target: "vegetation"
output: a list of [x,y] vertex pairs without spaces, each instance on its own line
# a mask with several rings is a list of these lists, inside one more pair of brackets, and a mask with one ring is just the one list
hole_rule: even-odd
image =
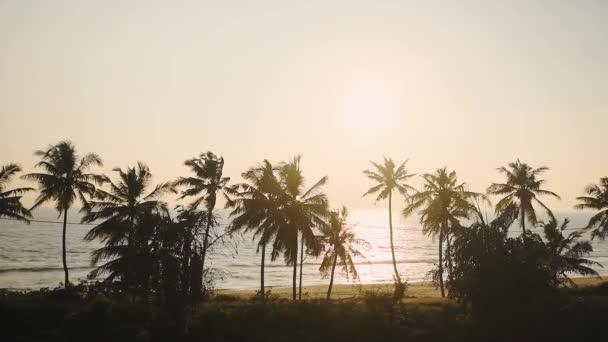
[[415,213],[419,213],[421,223],[425,234],[439,237],[438,241],[439,249],[438,254],[439,258],[438,265],[438,279],[442,297],[445,296],[443,273],[444,262],[443,257],[443,242],[447,240],[447,260],[449,273],[451,276],[451,252],[450,243],[452,234],[461,227],[460,220],[468,218],[475,208],[471,200],[482,197],[483,195],[465,190],[465,183],[459,183],[455,171],[448,172],[446,167],[437,170],[435,174],[426,174],[422,175],[424,182],[422,190],[411,196],[408,201],[409,205],[403,210],[405,218]]
[[69,141],[61,141],[55,145],[51,145],[47,150],[38,150],[34,154],[42,159],[35,166],[40,167],[47,173],[32,173],[24,175],[24,179],[35,181],[39,184],[39,195],[31,210],[46,202],[55,202],[55,208],[63,218],[62,243],[62,258],[64,273],[64,286],[69,288],[69,273],[66,256],[66,236],[68,211],[76,201],[80,201],[82,205],[82,211],[89,211],[89,206],[86,198],[95,194],[95,182],[100,183],[104,181],[103,177],[92,173],[88,173],[88,169],[93,166],[102,166],[101,158],[93,152],[79,157],[73,144]]
[[0,218],[3,217],[15,219],[29,223],[29,220],[32,216],[29,210],[25,208],[21,202],[21,199],[23,194],[34,190],[31,188],[24,187],[7,190],[6,187],[9,182],[14,175],[21,171],[21,167],[16,164],[8,164],[0,167]]
[[[499,169],[507,178],[505,183],[493,183],[486,192],[502,196],[496,205],[496,216],[491,222],[481,213],[480,202],[489,202],[484,195],[470,191],[454,172],[444,168],[421,176],[424,183],[419,191],[407,183],[411,177],[404,162],[398,166],[389,158],[363,173],[376,183],[364,195],[375,195],[377,201],[388,199],[390,244],[395,284],[393,292],[368,291],[351,298],[330,301],[336,270],[354,281],[360,281],[354,258],[364,258],[360,250],[369,244],[356,237],[345,208],[332,212],[323,189],[327,176],[307,188],[299,157],[274,165],[266,160],[242,173],[242,182],[228,186],[229,178],[223,175],[224,159],[209,151],[185,162],[195,175],[152,186],[151,170],[143,163],[124,169],[114,168],[115,178],[89,173],[92,166],[101,166],[101,160],[95,153],[79,157],[72,143],[64,141],[36,153],[44,173],[31,173],[22,177],[37,182],[40,190],[32,208],[51,201],[63,219],[62,246],[65,288],[22,293],[0,292],[0,319],[8,324],[8,334],[19,340],[57,340],[125,338],[132,340],[205,339],[314,340],[400,339],[466,335],[489,337],[531,337],[549,324],[563,324],[552,331],[560,334],[576,332],[586,326],[601,332],[606,319],[585,319],[589,313],[607,315],[605,284],[590,290],[560,289],[574,284],[572,274],[597,276],[596,263],[588,258],[593,246],[582,238],[582,230],[566,234],[569,222],[557,223],[550,209],[537,198],[543,194],[559,198],[555,193],[542,189],[544,180],[538,178],[547,168],[533,168],[519,160]],[[394,191],[405,197],[405,216],[419,214],[424,233],[438,238],[438,266],[436,274],[443,299],[421,304],[406,296],[407,285],[398,273],[392,222],[392,203]],[[206,262],[214,246],[226,246],[236,234],[251,233],[260,254],[260,293],[253,301],[229,295],[213,296],[214,276]],[[265,290],[264,270],[268,247],[273,261],[282,256],[286,265],[292,267],[291,300],[302,299],[302,269],[305,256],[322,257],[319,273],[330,280],[324,301],[312,299],[292,304]],[[83,222],[93,224],[85,239],[99,239],[106,245],[92,253],[93,276],[108,274],[102,282],[70,286],[66,255],[67,213],[76,202],[82,202]],[[592,237],[605,238],[608,224],[608,178],[602,178],[599,185],[589,186],[576,208],[598,210],[585,229],[593,229]],[[21,203],[21,196],[32,188],[6,189],[8,182],[21,168],[11,163],[0,170],[0,216],[27,221],[32,215]],[[216,210],[218,195],[225,197],[231,220],[228,226],[219,225]],[[170,209],[163,197],[174,192],[180,187],[179,200],[193,198],[191,203]],[[550,219],[545,223],[539,222],[533,205],[543,206]],[[519,237],[509,237],[508,230],[518,219],[523,230]],[[542,230],[543,236],[526,227],[526,221]],[[93,337],[89,332],[102,326],[108,328]],[[298,260],[300,265],[299,296],[297,289]]]
[[321,234],[320,238],[326,250],[321,263],[319,270],[325,277],[329,276],[330,280],[327,293],[327,299],[330,299],[333,285],[336,266],[340,265],[341,270],[346,276],[348,281],[350,276],[355,281],[359,281],[359,277],[352,257],[363,257],[363,254],[357,249],[358,245],[369,249],[369,245],[366,241],[357,238],[351,226],[348,226],[347,219],[347,208],[343,207],[340,211],[335,211],[331,213],[328,223],[319,227]]
[[508,168],[504,167],[497,168],[499,172],[505,175],[506,179],[506,183],[493,183],[487,190],[488,194],[503,196],[496,204],[496,214],[503,214],[517,209],[519,212],[520,225],[522,229],[522,235],[525,235],[526,225],[526,219],[533,225],[538,223],[536,212],[533,205],[537,204],[544,208],[551,219],[554,220],[555,218],[551,210],[542,202],[538,198],[539,195],[547,195],[559,199],[560,197],[553,192],[541,188],[545,181],[537,177],[549,169],[544,166],[535,169],[527,164],[518,160],[508,164]]
[[397,263],[395,253],[393,236],[392,213],[392,195],[395,191],[399,192],[402,196],[407,197],[409,191],[416,192],[414,188],[405,182],[416,174],[409,174],[406,168],[407,161],[403,162],[398,168],[391,158],[385,158],[383,165],[373,162],[374,170],[365,170],[364,173],[367,177],[377,183],[366,192],[363,196],[377,194],[376,201],[380,201],[388,198],[389,210],[389,231],[391,252],[393,264],[395,283],[400,287],[402,283],[397,267]]
[[593,229],[592,234],[592,238],[598,237],[603,240],[608,236],[608,177],[604,177],[600,179],[600,184],[598,185],[593,184],[588,186],[585,190],[587,196],[576,197],[581,202],[574,207],[582,210],[585,209],[589,209],[598,211],[590,220],[585,229]]

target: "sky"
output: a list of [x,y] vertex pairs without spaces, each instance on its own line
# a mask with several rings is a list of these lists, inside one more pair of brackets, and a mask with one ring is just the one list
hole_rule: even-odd
[[490,183],[503,180],[495,169],[518,158],[534,166],[548,165],[546,188],[561,194],[562,201],[547,201],[555,210],[570,209],[586,185],[596,181],[608,171],[606,130],[608,121],[608,2],[604,1],[237,1],[61,1],[0,0],[0,163],[17,162],[29,173],[37,161],[31,152],[66,138],[74,142],[81,153],[96,152],[104,159],[103,172],[145,161],[159,182],[188,174],[183,161],[209,149],[225,158],[225,174],[238,182],[242,172],[266,158],[275,163],[301,154],[304,173],[310,184],[326,174],[330,178],[326,190],[333,207],[363,208],[386,205],[361,196],[370,185],[361,172],[386,155],[398,161],[409,159],[408,168],[413,173],[432,172],[443,165],[455,170],[472,191],[484,191]]

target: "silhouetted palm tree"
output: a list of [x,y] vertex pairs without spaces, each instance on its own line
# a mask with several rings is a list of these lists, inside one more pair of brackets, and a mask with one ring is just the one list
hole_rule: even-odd
[[230,228],[231,232],[253,232],[253,240],[258,239],[256,252],[261,253],[260,277],[260,299],[265,300],[264,272],[266,251],[266,246],[273,240],[280,226],[286,226],[286,221],[281,211],[279,199],[285,196],[275,173],[276,170],[268,160],[264,160],[261,165],[251,168],[241,175],[246,182],[234,186],[234,197],[227,203],[227,207],[234,208],[230,215],[233,219]]
[[520,224],[522,228],[522,234],[525,233],[526,215],[529,222],[534,225],[538,222],[536,213],[532,204],[536,203],[545,209],[550,218],[554,220],[554,216],[552,212],[544,203],[539,200],[537,196],[544,195],[548,195],[560,199],[556,193],[541,188],[545,181],[537,177],[549,169],[545,166],[535,169],[528,165],[517,160],[516,162],[509,163],[508,167],[501,167],[497,170],[506,176],[506,183],[493,183],[487,190],[487,194],[504,196],[496,205],[495,211],[499,214],[507,211],[512,207],[517,207],[519,211]]
[[[158,185],[148,193],[152,176],[148,167],[142,163],[138,163],[136,167],[129,167],[124,171],[118,167],[112,170],[118,174],[118,182],[113,182],[108,176],[103,176],[103,183],[109,184],[109,192],[98,188],[89,204],[90,211],[83,217],[82,221],[87,223],[104,220],[92,228],[85,236],[85,240],[90,241],[99,237],[107,245],[93,252],[93,265],[105,259],[125,258],[139,250],[136,245],[142,243],[142,235],[148,236],[150,227],[141,224],[142,220],[149,219],[150,215],[163,213],[168,216],[166,203],[158,199],[162,196],[174,191],[169,183],[162,183]],[[109,281],[119,275],[123,282],[129,284],[135,281],[136,265],[122,269],[115,267],[122,262],[111,260],[110,262],[98,267],[93,271],[92,275],[96,276],[106,271],[110,271]]]
[[41,167],[47,173],[30,173],[21,178],[38,182],[40,194],[33,205],[32,210],[44,203],[50,201],[55,203],[55,208],[63,218],[62,243],[62,257],[65,279],[65,287],[69,287],[69,276],[66,257],[66,243],[67,213],[76,200],[80,200],[83,206],[82,211],[88,211],[88,206],[86,196],[92,196],[95,191],[94,182],[103,182],[103,177],[86,172],[91,166],[101,166],[102,162],[99,156],[93,153],[88,153],[81,158],[77,155],[74,145],[69,141],[63,141],[51,146],[46,150],[38,150],[33,154],[43,159],[35,165]]
[[574,274],[600,276],[591,266],[601,266],[601,264],[583,257],[589,255],[593,250],[589,241],[578,241],[582,235],[580,232],[572,232],[567,236],[563,236],[563,232],[567,227],[570,221],[566,218],[563,223],[558,227],[557,221],[553,220],[546,224],[543,224],[544,235],[549,254],[549,267],[551,271],[555,285],[566,282],[572,285],[576,285],[568,276]]
[[577,209],[590,209],[600,211],[591,217],[585,229],[590,229],[595,228],[592,232],[592,238],[598,237],[603,240],[608,236],[608,177],[604,177],[600,179],[599,185],[593,184],[586,187],[585,191],[588,196],[577,197],[577,200],[582,202],[574,206]]
[[363,254],[357,249],[359,245],[368,249],[369,245],[365,240],[357,238],[351,226],[347,226],[347,218],[348,214],[345,206],[339,211],[332,212],[326,225],[319,226],[321,234],[319,238],[326,249],[322,262],[319,269],[324,277],[330,276],[330,281],[327,294],[327,299],[330,299],[336,266],[339,264],[343,273],[347,276],[347,281],[351,276],[354,281],[359,281],[359,276],[352,257],[363,257]]
[[[443,273],[443,243],[454,229],[460,226],[460,220],[468,218],[471,213],[475,212],[475,208],[470,201],[473,198],[485,197],[482,195],[474,192],[466,191],[465,184],[459,182],[455,171],[448,172],[446,167],[436,170],[435,174],[423,174],[424,184],[422,190],[409,198],[408,205],[403,212],[404,216],[408,217],[419,210],[420,220],[425,234],[433,236],[439,236],[439,264],[438,262],[439,281],[442,297],[445,296],[444,290]],[[450,256],[450,249],[448,246],[448,265],[451,265]]]
[[111,170],[118,174],[118,182],[114,183],[109,177],[103,176],[103,183],[109,184],[109,192],[98,188],[89,204],[90,211],[83,217],[82,222],[89,223],[99,220],[104,220],[94,227],[86,234],[85,239],[89,241],[98,238],[110,245],[114,245],[124,242],[129,242],[129,238],[135,234],[134,228],[138,218],[149,212],[167,211],[166,203],[158,199],[169,192],[175,192],[169,183],[162,183],[156,186],[153,190],[146,194],[149,187],[152,176],[148,167],[140,161],[136,167],[129,167],[124,171],[118,167]]
[[[302,270],[302,265],[304,249],[304,244],[311,251],[319,251],[319,245],[313,231],[313,227],[322,225],[329,214],[327,196],[321,192],[321,188],[327,181],[327,177],[323,177],[307,190],[305,189],[304,180],[300,166],[300,155],[288,163],[283,164],[280,168],[278,177],[283,193],[278,200],[280,216],[285,218],[286,224],[279,226],[273,244],[272,259],[276,258],[278,254],[283,253],[287,265],[293,265],[293,299],[296,300],[296,280],[298,256],[298,232],[300,236],[301,242],[300,253],[300,270]],[[301,300],[302,271],[300,271],[300,286],[299,297]]]
[[0,167],[0,218],[5,217],[23,221],[29,223],[29,218],[32,218],[30,211],[25,208],[21,202],[22,195],[25,193],[33,190],[32,188],[26,187],[17,188],[9,190],[6,189],[8,183],[14,175],[21,171],[21,168],[16,164],[8,164]]
[[402,283],[397,267],[393,238],[392,211],[392,195],[394,191],[398,191],[402,196],[407,196],[409,191],[417,191],[405,182],[416,174],[409,174],[406,169],[407,160],[397,167],[391,158],[384,157],[384,165],[373,162],[371,162],[375,169],[374,171],[368,170],[363,171],[366,176],[378,184],[370,188],[363,196],[378,193],[376,201],[384,200],[388,198],[389,204],[389,221],[390,243],[394,272],[395,281],[400,284]]
[[214,215],[214,211],[218,194],[224,193],[229,190],[226,186],[230,179],[229,177],[223,177],[223,173],[224,159],[209,151],[201,154],[199,158],[188,159],[184,164],[189,167],[195,175],[194,177],[181,177],[175,182],[175,186],[183,186],[187,188],[181,192],[180,200],[187,197],[196,197],[194,201],[190,204],[190,208],[196,209],[203,203],[207,213],[207,223],[204,235],[201,268],[202,266],[204,271],[205,260],[208,251],[210,230],[217,223]]

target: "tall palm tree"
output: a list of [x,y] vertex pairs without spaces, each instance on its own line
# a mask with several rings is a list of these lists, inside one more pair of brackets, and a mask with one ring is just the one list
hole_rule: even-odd
[[327,294],[327,299],[330,299],[336,266],[339,264],[342,272],[346,275],[348,280],[350,276],[354,281],[359,281],[359,276],[352,257],[364,257],[357,247],[361,246],[369,249],[369,245],[365,240],[356,238],[353,227],[347,225],[347,218],[348,214],[346,206],[339,211],[335,211],[331,213],[327,224],[319,227],[321,235],[319,237],[326,249],[322,262],[319,269],[324,277],[330,276],[330,281]]
[[[309,251],[319,251],[319,245],[314,233],[313,227],[322,225],[329,214],[327,197],[322,191],[322,187],[327,181],[327,177],[323,177],[307,190],[305,187],[305,183],[300,166],[301,157],[297,156],[288,163],[284,163],[280,168],[278,177],[282,190],[282,194],[279,199],[279,216],[285,219],[286,224],[279,226],[273,244],[272,259],[276,258],[278,254],[283,253],[286,264],[293,265],[293,300],[296,300],[296,286],[298,258],[298,234],[301,240],[300,254],[300,270],[302,270],[303,262],[304,244]],[[299,297],[301,300],[302,271],[300,271],[300,293]]]
[[[449,235],[455,228],[460,226],[460,220],[468,218],[475,210],[469,199],[483,197],[483,195],[466,190],[466,184],[459,182],[455,171],[448,172],[446,167],[436,170],[435,174],[425,174],[421,176],[424,180],[424,184],[421,191],[411,196],[408,201],[409,205],[403,211],[403,216],[408,217],[419,210],[420,218],[424,233],[433,237],[438,236],[439,257],[438,270],[439,281],[442,297],[445,296],[443,277],[443,241],[449,241]],[[451,265],[450,252],[449,246],[447,252],[448,266]]]
[[29,223],[29,220],[32,216],[29,210],[25,208],[21,202],[21,199],[23,194],[33,190],[32,188],[24,187],[7,190],[6,187],[8,183],[14,175],[21,171],[20,165],[15,164],[8,164],[0,167],[0,218],[5,217],[22,221]]
[[102,161],[97,154],[89,153],[80,158],[76,151],[75,146],[69,141],[61,141],[55,145],[51,145],[47,150],[38,150],[34,154],[42,159],[35,166],[40,167],[47,173],[33,173],[27,174],[21,177],[39,183],[39,195],[31,209],[32,210],[47,202],[55,202],[55,208],[63,218],[62,243],[62,257],[66,290],[69,286],[69,274],[66,257],[66,240],[67,218],[68,211],[76,201],[80,201],[83,207],[81,211],[89,211],[86,196],[92,196],[95,191],[95,182],[99,183],[103,181],[103,177],[86,171],[93,166],[102,166]]
[[544,166],[535,169],[518,159],[516,162],[509,163],[507,167],[502,167],[498,168],[499,172],[505,175],[506,179],[506,183],[494,183],[487,189],[487,193],[491,195],[505,196],[496,203],[495,209],[497,214],[501,214],[513,207],[518,208],[522,235],[525,234],[526,224],[526,218],[533,226],[538,222],[536,213],[533,204],[535,203],[544,208],[550,218],[554,220],[555,218],[551,210],[542,202],[538,198],[538,196],[545,195],[560,199],[556,193],[540,188],[546,181],[539,178],[541,174],[549,169]]
[[266,248],[275,236],[280,226],[285,226],[286,222],[280,207],[279,199],[285,196],[275,173],[276,169],[268,160],[264,160],[261,165],[251,168],[241,175],[245,182],[234,186],[235,190],[234,194],[225,206],[234,208],[230,214],[233,218],[230,228],[231,232],[253,232],[253,240],[258,239],[256,252],[261,253],[260,276],[260,299],[265,300],[264,270],[266,253]]
[[186,187],[181,194],[180,199],[188,197],[195,197],[195,199],[190,205],[190,209],[197,209],[203,203],[207,213],[207,219],[203,243],[202,260],[201,265],[204,271],[205,259],[208,252],[210,229],[217,223],[214,214],[217,199],[217,195],[221,193],[226,194],[225,191],[228,190],[227,185],[230,179],[229,177],[223,177],[223,171],[224,161],[223,157],[219,157],[210,151],[201,154],[198,158],[186,160],[184,164],[196,175],[193,177],[181,177],[173,184],[176,186],[182,186]]
[[564,237],[563,232],[567,227],[570,221],[566,218],[559,227],[557,221],[553,220],[546,224],[542,225],[544,230],[545,244],[549,253],[549,267],[553,276],[553,281],[556,286],[562,283],[576,284],[570,279],[570,275],[574,274],[600,276],[591,266],[601,266],[601,264],[585,258],[584,257],[592,252],[592,247],[589,241],[578,241],[582,235],[580,232],[573,232]]
[[585,229],[590,229],[595,228],[592,232],[592,238],[598,237],[603,240],[608,236],[608,177],[604,177],[600,179],[599,185],[593,184],[586,187],[585,191],[588,196],[577,197],[577,200],[582,202],[574,206],[577,209],[590,209],[600,211],[591,217]]
[[[162,183],[154,187],[150,192],[146,193],[149,189],[152,176],[148,167],[140,161],[136,167],[129,167],[125,170],[118,168],[111,170],[118,174],[118,181],[114,182],[107,176],[103,176],[103,183],[109,184],[109,191],[97,189],[89,203],[89,212],[83,217],[82,222],[89,223],[102,220],[102,222],[93,227],[85,236],[85,240],[89,241],[99,238],[107,245],[94,252],[93,264],[97,264],[101,260],[115,258],[126,250],[134,251],[142,233],[140,229],[149,229],[141,225],[142,220],[155,213],[167,213],[166,203],[158,199],[169,192],[174,192],[170,183]],[[96,275],[103,271],[111,269],[112,261],[108,264],[100,266],[92,273]],[[120,274],[124,278],[131,278],[127,269]],[[114,278],[118,273],[111,272],[109,277]],[[134,279],[123,279],[126,283]]]
[[397,267],[393,237],[392,212],[392,198],[393,192],[397,191],[402,195],[408,197],[408,191],[417,191],[405,182],[416,174],[409,174],[406,168],[407,160],[397,167],[391,158],[384,157],[384,162],[382,165],[374,162],[371,162],[375,170],[366,170],[362,172],[370,179],[378,183],[369,189],[363,196],[377,193],[376,201],[384,200],[388,198],[389,206],[389,223],[390,243],[394,272],[395,281],[400,284],[402,283]]

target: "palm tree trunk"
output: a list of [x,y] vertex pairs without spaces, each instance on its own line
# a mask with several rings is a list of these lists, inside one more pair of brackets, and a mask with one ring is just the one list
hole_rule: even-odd
[[330,281],[328,289],[327,298],[329,301],[331,293],[333,285],[335,268],[336,268],[337,260],[338,256],[336,252],[335,254],[333,263],[330,277]]
[[295,251],[292,252],[294,260],[293,261],[293,277],[292,284],[292,300],[296,301],[296,295],[297,279],[296,274],[297,276],[297,264],[298,266],[297,259],[297,251],[298,247],[297,234],[296,232],[294,247],[295,247]]
[[262,301],[265,301],[265,292],[264,277],[265,257],[265,250],[266,246],[265,242],[262,246],[261,259],[261,282],[260,286],[261,292],[261,297]]
[[452,270],[453,268],[451,254],[451,235],[448,233],[446,237],[447,249],[447,256],[446,254],[448,269],[448,280],[451,281],[452,279]]
[[522,231],[522,234],[525,235],[525,229],[526,231],[525,222],[525,211],[523,205],[522,205],[520,209],[520,215]]
[[439,236],[439,248],[438,252],[439,256],[439,263],[438,268],[439,276],[439,280],[442,298],[445,297],[444,283],[443,280],[443,237],[444,239],[443,224],[440,229]]
[[67,264],[66,251],[66,241],[67,219],[67,215],[68,209],[66,208],[65,207],[64,212],[63,228],[62,233],[62,258],[64,273],[64,285],[65,289],[68,289],[69,285],[69,272]]
[[201,265],[203,278],[203,285],[204,283],[204,267],[208,245],[208,241],[209,233],[212,221],[212,215],[211,211],[209,211],[207,220],[207,224],[206,226],[204,239],[203,246],[201,261]]
[[393,239],[392,213],[392,192],[389,192],[389,224],[390,240],[390,244],[392,257],[393,265],[395,276],[396,281],[401,284],[401,279],[399,273],[397,269],[397,266],[395,254]]
[[299,283],[299,290],[298,299],[301,300],[302,298],[302,275],[303,265],[304,257],[303,259],[304,249],[304,238],[302,234],[301,238],[300,257],[300,264]]

